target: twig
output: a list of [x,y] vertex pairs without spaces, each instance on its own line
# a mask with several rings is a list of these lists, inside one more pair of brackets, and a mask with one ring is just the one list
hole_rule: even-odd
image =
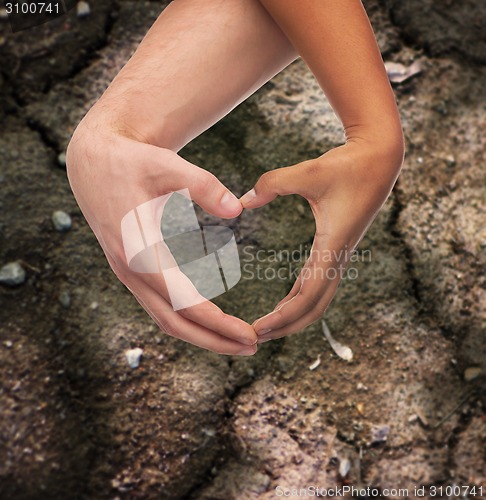
[[448,413],[436,424],[431,428],[434,429],[434,430],[438,428],[442,425],[459,409],[465,404],[475,391],[474,389],[467,393],[452,410]]

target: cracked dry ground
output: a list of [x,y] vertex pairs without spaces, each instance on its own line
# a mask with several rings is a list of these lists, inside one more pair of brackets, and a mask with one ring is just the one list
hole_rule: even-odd
[[[123,2],[99,1],[83,24],[74,15],[12,37],[3,25],[0,40],[1,67],[0,202],[1,264],[20,259],[29,274],[25,286],[0,289],[0,498],[159,498],[221,499],[274,498],[276,486],[298,488],[312,484],[327,488],[342,484],[337,472],[342,461],[350,460],[349,485],[409,489],[413,499],[413,486],[449,484],[486,486],[484,376],[465,381],[464,370],[476,366],[486,372],[484,338],[484,131],[486,70],[476,52],[460,56],[466,36],[460,34],[441,50],[439,26],[428,45],[420,28],[420,11],[409,21],[391,4],[394,25],[381,2],[366,2],[385,59],[406,63],[419,59],[424,72],[396,89],[407,140],[407,161],[396,188],[359,248],[371,251],[371,262],[356,263],[360,278],[344,282],[325,317],[332,333],[355,352],[350,364],[337,358],[323,339],[319,323],[285,340],[264,344],[254,357],[247,359],[223,357],[190,346],[162,334],[113,275],[71,195],[64,171],[56,165],[57,154],[64,150],[75,125],[126,60],[164,4],[159,2]],[[182,151],[184,157],[211,170],[239,196],[268,168],[294,163],[338,145],[343,138],[340,126],[304,63],[297,61],[230,115]],[[314,227],[310,211],[299,197],[287,197],[229,223],[237,235],[244,265],[250,252],[303,249],[311,244]],[[269,279],[250,278],[256,267],[246,267],[241,283],[217,301],[224,309],[249,321],[271,309],[290,287],[292,281],[271,279],[272,272],[289,269],[287,260],[259,262]],[[57,208],[71,213],[73,229],[62,235],[51,228],[50,216]],[[143,347],[144,355],[139,369],[129,369],[123,353],[128,347]],[[389,425],[387,442],[371,444],[373,431]],[[71,305],[67,310],[58,301],[62,291],[70,293]],[[320,355],[322,364],[312,371],[308,367]],[[199,213],[202,223],[219,222]]]

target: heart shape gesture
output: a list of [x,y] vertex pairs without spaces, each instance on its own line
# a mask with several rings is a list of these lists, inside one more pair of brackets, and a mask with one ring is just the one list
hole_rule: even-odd
[[[395,99],[366,13],[360,0],[327,2],[310,0],[304,4],[290,0],[182,0],[169,3],[128,62],[78,126],[67,150],[67,173],[78,204],[99,241],[114,272],[164,332],[196,345],[223,354],[252,355],[260,342],[297,332],[321,316],[335,293],[340,278],[329,279],[328,270],[347,264],[338,258],[333,263],[319,257],[325,252],[349,256],[384,202],[397,178],[403,159],[403,136]],[[161,205],[148,203],[156,199],[163,204],[167,194],[187,189],[192,199],[207,212],[221,218],[234,218],[244,210],[266,205],[278,195],[299,194],[309,201],[316,220],[316,234],[311,256],[288,296],[279,303],[274,311],[251,325],[220,310],[216,305],[185,293],[175,305],[163,273],[176,273],[177,284],[186,282],[175,266],[157,232],[156,216]],[[348,142],[318,158],[266,173],[240,201],[213,175],[181,158],[176,152],[219,120],[299,56],[306,61],[343,125]],[[123,231],[138,239],[126,254],[123,244]],[[208,262],[216,251],[205,249]],[[141,253],[149,259],[137,260]]]
[[352,253],[391,191],[401,166],[402,156],[397,148],[382,151],[368,147],[366,142],[350,141],[344,145],[336,148],[318,158],[292,166],[269,171],[262,176],[252,190],[239,200],[246,209],[257,208],[269,203],[278,195],[299,194],[308,200],[316,220],[316,233],[309,258],[289,294],[278,303],[274,311],[254,322],[253,326],[259,336],[259,343],[298,332],[321,317],[332,300]]
[[[334,262],[319,257],[325,252],[337,256],[350,254],[386,199],[396,178],[401,160],[394,155],[367,150],[366,145],[352,142],[337,148],[314,160],[268,172],[261,177],[253,189],[239,200],[212,174],[188,162],[172,151],[143,143],[114,133],[101,130],[92,125],[79,127],[69,147],[67,158],[69,180],[80,207],[98,239],[113,270],[162,330],[185,341],[224,354],[250,355],[256,353],[256,343],[295,333],[321,317],[335,293],[339,283],[339,272],[334,279],[327,279],[331,267],[345,266],[347,262],[338,258]],[[289,294],[278,304],[274,311],[254,323],[253,328],[241,319],[228,315],[208,300],[194,300],[192,307],[173,307],[174,298],[162,273],[130,266],[130,257],[123,245],[123,220],[137,221],[132,208],[148,206],[149,200],[165,200],[163,196],[181,190],[188,190],[192,199],[208,212],[221,218],[232,218],[239,215],[242,210],[260,207],[270,202],[278,195],[299,194],[309,201],[316,220],[316,234],[310,257]],[[192,283],[179,271],[175,282],[191,293]],[[100,145],[95,160],[89,153],[96,144]],[[169,264],[165,268],[178,268]],[[145,240],[150,235],[145,231]]]

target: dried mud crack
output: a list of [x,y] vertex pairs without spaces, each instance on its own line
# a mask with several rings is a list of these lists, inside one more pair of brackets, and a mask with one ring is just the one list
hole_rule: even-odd
[[[197,349],[161,333],[112,272],[73,198],[64,171],[56,167],[57,155],[65,150],[75,126],[127,60],[166,2],[119,1],[115,17],[113,1],[98,2],[82,38],[74,17],[68,30],[59,31],[61,23],[41,28],[45,56],[31,57],[34,33],[0,34],[0,63],[2,70],[0,125],[0,264],[20,260],[26,272],[26,281],[18,287],[0,287],[0,498],[161,498],[222,499],[275,498],[275,487],[335,486],[344,483],[338,471],[349,466],[346,481],[353,485],[413,489],[413,485],[467,484],[486,487],[485,436],[484,257],[485,103],[482,89],[486,68],[480,64],[481,36],[472,44],[457,16],[462,5],[454,4],[450,16],[440,15],[451,28],[450,40],[441,22],[424,33],[420,17],[438,2],[366,2],[383,54],[402,63],[421,60],[423,73],[395,88],[407,140],[407,161],[393,194],[359,246],[372,256],[355,264],[360,278],[344,281],[325,317],[334,337],[353,349],[354,359],[350,364],[334,356],[317,323],[298,335],[262,345],[256,357],[230,359]],[[298,60],[221,122],[186,147],[180,155],[214,173],[237,194],[243,194],[265,170],[302,161],[342,143],[342,128],[304,63]],[[314,236],[314,222],[306,204],[299,197],[284,197],[258,211],[246,212],[236,221],[226,222],[237,234],[243,275],[239,284],[216,301],[226,311],[250,322],[272,309],[289,290],[301,262],[285,256],[302,255]],[[61,209],[72,219],[72,229],[62,234],[53,228],[51,215]],[[138,369],[129,368],[124,351],[138,346],[144,352]],[[221,223],[199,211],[201,224]],[[78,52],[61,53],[61,40]],[[456,57],[458,51],[471,51],[466,60]],[[249,260],[260,249],[262,260]],[[284,268],[286,279],[273,278]],[[45,70],[52,55],[54,70]],[[309,369],[320,356],[319,367]]]

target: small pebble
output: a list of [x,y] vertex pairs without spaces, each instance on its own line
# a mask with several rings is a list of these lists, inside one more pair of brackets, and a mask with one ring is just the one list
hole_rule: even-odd
[[66,166],[66,154],[67,153],[63,152],[58,155],[57,160],[60,167],[65,168]]
[[7,11],[4,7],[0,8],[0,18],[1,20],[5,20],[9,18],[8,17]]
[[450,154],[445,157],[445,160],[448,167],[453,167],[456,163],[456,161],[454,155]]
[[60,292],[58,300],[63,307],[67,309],[70,306],[71,302],[71,298],[68,292],[67,291],[64,291]]
[[12,262],[3,266],[0,270],[0,283],[11,286],[15,286],[20,285],[24,283],[26,279],[26,272],[18,262]]
[[138,367],[140,363],[141,357],[144,351],[140,348],[136,348],[134,349],[129,349],[125,351],[125,355],[128,363],[130,367],[134,369]]
[[388,437],[389,431],[390,433],[390,427],[387,425],[383,425],[385,426],[373,427],[371,430],[371,444],[378,444],[386,441]]
[[345,459],[340,460],[339,469],[339,474],[342,479],[346,478],[349,473],[351,464],[349,460],[345,458]]
[[58,210],[53,213],[51,219],[56,230],[62,232],[66,232],[71,228],[72,224],[71,218],[65,211]]
[[89,15],[90,13],[90,7],[88,3],[84,1],[81,1],[77,3],[77,17],[85,17]]
[[480,376],[482,372],[481,368],[477,367],[468,367],[464,372],[464,380],[468,382],[469,382],[475,379]]
[[99,305],[98,302],[94,301],[89,305],[91,306],[89,306],[91,310],[95,310],[98,309]]

